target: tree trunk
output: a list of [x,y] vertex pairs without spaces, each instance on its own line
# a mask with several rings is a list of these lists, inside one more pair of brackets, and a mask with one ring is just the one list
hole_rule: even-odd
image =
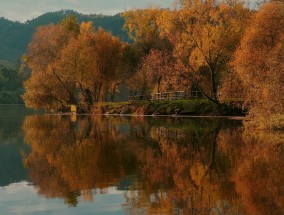
[[213,69],[211,65],[209,65],[211,78],[211,82],[213,97],[211,96],[213,102],[217,104],[219,106],[220,104],[217,94],[216,80],[216,76],[214,68]]

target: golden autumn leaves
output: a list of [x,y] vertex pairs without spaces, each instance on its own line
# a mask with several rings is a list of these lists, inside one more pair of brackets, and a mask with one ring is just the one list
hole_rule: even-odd
[[[174,10],[152,8],[141,10],[127,11],[121,15],[125,18],[124,29],[128,31],[129,38],[134,42],[130,45],[122,42],[101,29],[95,30],[90,23],[82,23],[80,27],[75,19],[70,18],[57,25],[52,25],[40,27],[31,41],[26,57],[27,64],[32,71],[32,76],[25,84],[26,92],[23,97],[27,107],[63,110],[71,104],[90,105],[98,101],[104,101],[107,94],[113,100],[118,84],[123,83],[133,92],[138,92],[142,94],[178,90],[188,92],[195,89],[208,99],[219,105],[230,101],[244,103],[250,110],[251,119],[259,119],[266,113],[277,119],[283,112],[284,102],[283,95],[283,19],[283,2],[277,1],[265,4],[257,11],[253,11],[236,1],[225,2],[192,0],[185,0]],[[282,127],[272,123],[271,128],[277,128]]]
[[51,25],[40,27],[35,34],[29,46],[26,61],[29,67],[32,71],[31,77],[25,84],[26,92],[23,97],[27,106],[36,109],[45,109],[64,110],[70,105],[74,105],[83,104],[90,105],[102,99],[108,91],[113,92],[120,80],[119,73],[123,50],[127,45],[123,44],[119,39],[106,32],[101,29],[95,30],[90,22],[86,23],[84,22],[79,26],[76,19],[73,16],[56,25]]
[[[134,78],[143,91],[167,91],[178,90],[189,91],[196,88],[208,99],[218,104],[229,102],[243,102],[249,110],[249,119],[253,119],[249,124],[259,128],[282,129],[284,124],[283,111],[284,104],[283,65],[283,42],[284,3],[279,1],[263,4],[258,11],[253,11],[236,1],[226,2],[191,0],[182,1],[180,8],[173,10],[167,10],[153,9],[130,11],[123,13],[126,21],[125,27],[129,32],[130,36],[144,52],[144,57]],[[148,77],[147,83],[140,77]]]
[[284,82],[284,27],[284,3],[276,1],[264,5],[260,8],[259,12],[254,15],[251,21],[251,25],[247,29],[245,35],[242,40],[239,48],[236,52],[232,63],[243,86],[246,103],[250,106],[250,116],[254,119],[250,124],[261,128],[268,127],[274,129],[283,129],[284,125],[284,120],[283,116],[284,110]]
[[[192,89],[197,89],[202,92],[205,97],[219,104],[218,87],[223,84],[223,80],[227,75],[229,68],[228,64],[243,34],[251,12],[241,4],[237,4],[230,5],[226,3],[218,3],[214,1],[197,1],[184,1],[180,9],[172,10],[149,9],[125,12],[124,15],[126,22],[125,27],[129,32],[130,36],[145,53],[143,62],[155,62],[156,55],[152,54],[151,50],[163,52],[167,56],[161,68],[167,65],[171,69],[162,69],[159,79],[152,84],[152,89],[156,87],[159,91],[160,87],[159,85],[164,82],[163,86],[164,90],[180,90],[189,91]],[[157,72],[156,65],[153,65],[151,70],[149,69],[150,63],[146,65],[142,64],[137,74],[147,71]],[[168,84],[168,79],[172,80],[173,84]]]

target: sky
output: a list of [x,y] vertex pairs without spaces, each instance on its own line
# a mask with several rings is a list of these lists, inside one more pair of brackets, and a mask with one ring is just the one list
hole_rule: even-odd
[[76,11],[80,13],[89,14],[96,14],[113,15],[126,10],[131,9],[144,8],[150,6],[159,6],[165,8],[170,8],[174,0],[0,0],[0,17],[4,17],[10,20],[24,22],[30,20],[39,16],[47,12],[51,12],[60,10],[65,9],[71,9]]

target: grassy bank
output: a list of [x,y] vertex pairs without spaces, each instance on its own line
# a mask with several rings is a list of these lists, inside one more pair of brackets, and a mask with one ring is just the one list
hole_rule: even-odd
[[115,103],[107,102],[98,103],[93,106],[92,112],[95,114],[122,114],[145,115],[181,115],[202,116],[200,115],[209,116],[239,116],[244,115],[241,109],[228,105],[223,104],[219,106],[213,102],[203,99],[196,100],[187,100],[165,101],[156,101],[150,102],[146,101],[140,102],[113,102]]

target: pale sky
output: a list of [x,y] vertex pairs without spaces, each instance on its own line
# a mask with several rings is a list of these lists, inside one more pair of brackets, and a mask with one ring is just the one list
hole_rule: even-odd
[[165,8],[167,7],[170,8],[174,0],[0,0],[0,17],[4,17],[11,20],[16,21],[25,22],[26,20],[35,18],[43,13],[56,11],[64,9],[71,9],[76,11],[80,13],[89,14],[99,14],[112,15],[129,9],[138,8],[144,8],[150,6],[159,6]]

